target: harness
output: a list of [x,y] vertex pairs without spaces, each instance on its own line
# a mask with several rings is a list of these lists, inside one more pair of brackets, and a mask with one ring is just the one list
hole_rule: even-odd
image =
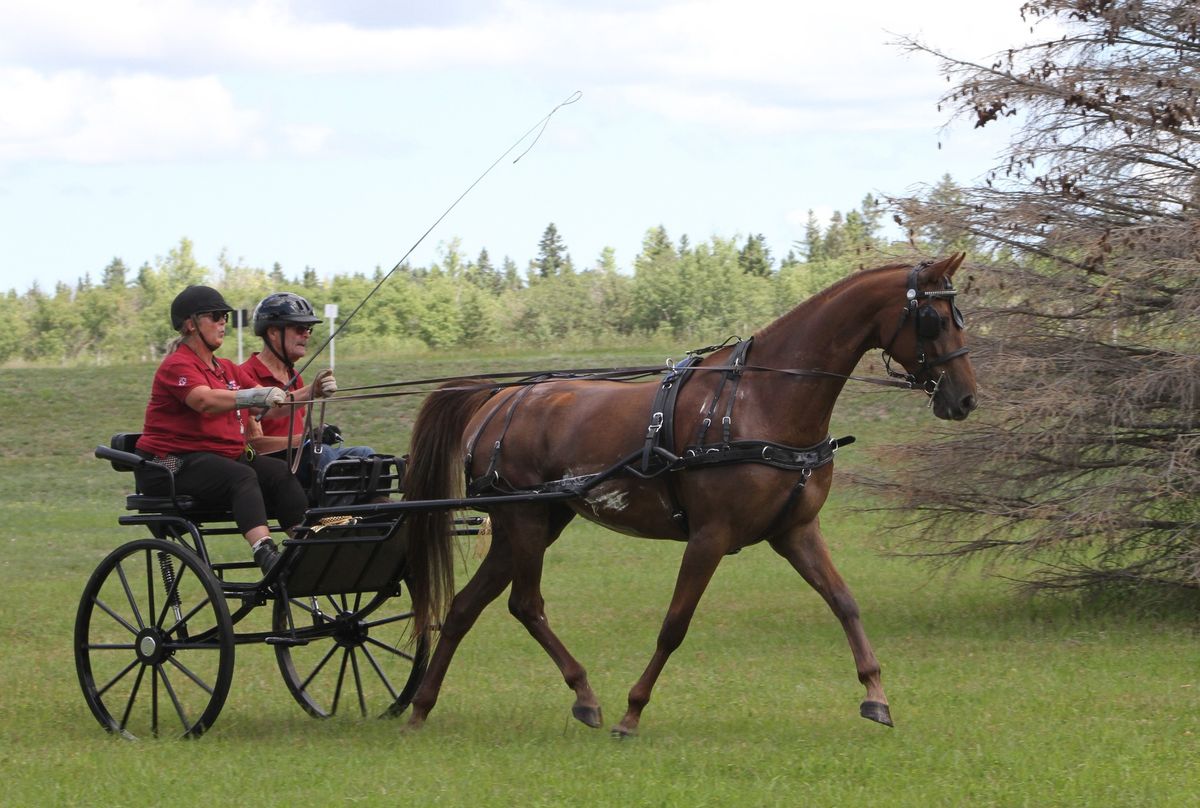
[[[701,360],[703,355],[727,346],[732,337],[723,343],[689,352],[687,358],[676,365],[664,379],[656,393],[651,409],[651,417],[642,451],[640,470],[643,475],[652,475],[651,461],[656,458],[672,464],[680,459],[673,453],[674,413],[677,397],[684,383],[693,375],[692,370]],[[731,355],[728,365],[721,373],[718,387],[707,412],[698,429],[695,443],[700,445],[707,433],[727,383],[732,382],[725,415],[722,420],[724,440],[729,441],[733,406],[745,365],[745,359],[753,338],[737,342]]]
[[[650,419],[643,445],[603,471],[548,481],[531,489],[516,489],[506,484],[498,470],[503,441],[518,407],[533,387],[525,387],[512,397],[506,408],[497,407],[487,416],[467,442],[466,469],[469,475],[480,434],[505,409],[503,430],[493,445],[487,470],[477,478],[467,480],[467,495],[564,492],[580,496],[609,479],[627,474],[647,480],[665,474],[673,518],[685,529],[687,519],[676,492],[673,472],[696,468],[735,463],[758,463],[785,470],[800,471],[801,475],[772,523],[772,531],[794,503],[812,472],[831,462],[837,449],[855,442],[852,436],[835,439],[830,437],[811,447],[792,447],[766,440],[732,440],[733,409],[752,339],[736,342],[726,366],[721,369],[715,392],[697,430],[694,441],[679,455],[673,445],[675,405],[681,388],[693,375],[704,355],[728,346],[730,341],[689,352],[688,357],[674,366],[659,386],[652,403]],[[723,401],[724,413],[721,417],[721,441],[712,443],[705,442]]]
[[[832,462],[838,448],[855,443],[855,437],[827,438],[813,446],[795,447],[759,439],[732,440],[732,422],[738,387],[746,369],[774,370],[795,375],[853,377],[821,371],[787,371],[749,366],[746,361],[753,342],[732,337],[722,343],[688,352],[687,358],[672,367],[654,395],[646,434],[641,448],[632,452],[603,471],[548,481],[528,489],[515,489],[500,477],[498,469],[503,440],[519,406],[536,382],[552,379],[554,374],[540,375],[521,382],[528,385],[509,400],[501,435],[493,445],[488,468],[482,476],[467,480],[467,495],[567,493],[578,497],[611,478],[628,475],[647,480],[664,474],[673,517],[686,528],[686,517],[676,492],[673,472],[732,463],[757,463],[801,473],[764,535],[777,531],[814,471]],[[956,293],[948,279],[943,279],[943,289],[922,292],[918,284],[920,272],[933,262],[927,260],[913,267],[907,278],[906,302],[896,330],[883,353],[888,376],[904,382],[880,382],[912,389],[922,387],[932,401],[942,378],[932,379],[933,368],[969,352],[966,346],[929,360],[928,344],[934,342],[949,325],[930,301],[942,298],[950,301],[953,326],[963,329],[963,317],[954,300]],[[675,407],[681,387],[694,377],[704,355],[726,347],[737,340],[725,366],[702,368],[720,374],[716,390],[697,428],[693,442],[678,455],[673,444]],[[911,317],[914,325],[919,374],[900,373],[891,369],[891,349]],[[469,476],[476,444],[485,427],[502,411],[498,406],[487,417],[467,442],[466,472]],[[705,442],[724,400],[720,441]]]

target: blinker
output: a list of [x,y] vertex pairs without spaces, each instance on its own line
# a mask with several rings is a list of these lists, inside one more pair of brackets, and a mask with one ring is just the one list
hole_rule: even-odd
[[922,339],[931,341],[936,339],[941,333],[943,326],[943,318],[932,305],[926,304],[917,309],[916,316],[916,328],[918,336]]

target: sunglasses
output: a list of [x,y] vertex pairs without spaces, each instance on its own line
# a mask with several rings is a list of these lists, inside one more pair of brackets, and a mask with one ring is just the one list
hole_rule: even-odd
[[229,311],[213,311],[211,312],[202,312],[201,315],[208,318],[215,323],[227,322],[229,317]]
[[313,332],[315,326],[308,324],[289,324],[288,327],[301,334],[309,334]]

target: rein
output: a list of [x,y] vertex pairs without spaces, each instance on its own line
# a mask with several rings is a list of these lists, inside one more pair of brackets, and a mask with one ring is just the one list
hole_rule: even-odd
[[[674,373],[676,365],[669,362],[666,366],[635,366],[607,369],[595,369],[591,368],[475,374],[469,377],[488,381],[472,385],[438,388],[445,391],[465,392],[493,388],[499,389],[535,385],[553,381],[576,380],[619,381],[633,382],[645,377]],[[919,384],[915,378],[899,375],[893,378],[871,377],[813,369],[776,368],[753,365],[702,365],[686,367],[689,372],[765,372],[800,377],[837,378],[904,390],[921,390],[929,394],[928,383]],[[428,394],[434,390],[423,389],[341,395],[345,392],[396,387],[411,387],[464,380],[463,375],[341,388],[331,401],[348,401]],[[520,376],[511,382],[501,380]]]

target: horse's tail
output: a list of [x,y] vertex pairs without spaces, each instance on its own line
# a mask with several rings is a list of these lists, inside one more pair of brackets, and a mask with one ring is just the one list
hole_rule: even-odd
[[[494,392],[493,387],[479,387],[472,381],[449,382],[428,396],[416,417],[405,479],[405,496],[407,500],[440,500],[462,496],[464,474],[460,459],[464,430],[471,417]],[[418,634],[433,625],[439,624],[454,594],[452,514],[447,510],[422,510],[411,511],[407,519],[409,584]]]

